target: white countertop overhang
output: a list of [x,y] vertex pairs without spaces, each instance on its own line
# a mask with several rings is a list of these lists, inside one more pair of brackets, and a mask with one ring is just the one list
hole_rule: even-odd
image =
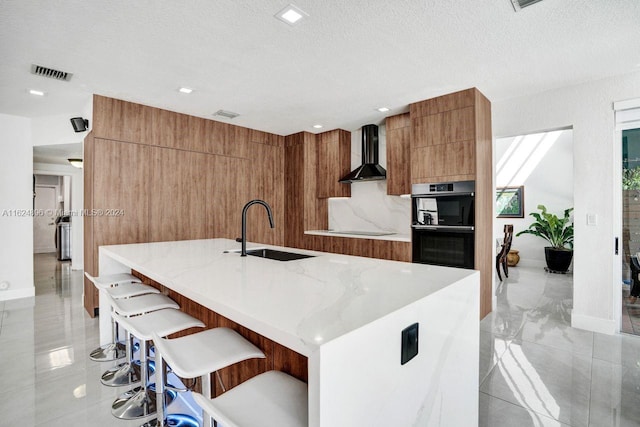
[[310,251],[249,243],[248,248],[264,247],[293,252],[316,255],[315,257],[285,262],[251,256],[243,257],[237,252],[223,253],[227,250],[239,250],[241,244],[228,239],[209,239],[106,246],[100,248],[101,257],[105,256],[154,280],[200,304],[306,356],[316,351],[320,346],[432,294],[462,279],[479,273],[473,270],[467,270]]

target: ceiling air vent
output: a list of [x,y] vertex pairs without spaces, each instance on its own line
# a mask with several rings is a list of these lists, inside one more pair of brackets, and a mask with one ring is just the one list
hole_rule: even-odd
[[70,80],[73,74],[66,72],[45,67],[39,65],[31,64],[31,72],[32,74],[44,77],[52,78],[57,80],[68,81]]
[[541,1],[543,0],[510,0],[516,12],[522,9],[532,5]]
[[239,116],[239,115],[240,114],[229,111],[223,110],[218,110],[215,114],[214,112],[214,116],[218,116],[230,119],[232,119]]

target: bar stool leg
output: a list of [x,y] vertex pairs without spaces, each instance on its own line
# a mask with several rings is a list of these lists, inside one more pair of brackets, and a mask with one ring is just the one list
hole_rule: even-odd
[[[156,367],[155,375],[156,403],[161,401],[161,404],[157,404],[156,417],[144,423],[141,427],[199,427],[198,421],[194,418],[188,415],[169,415],[167,412],[167,407],[173,399],[171,395],[167,390],[168,381],[167,377],[168,371],[166,364],[160,353],[156,350],[155,355]],[[204,427],[208,426],[204,421]],[[169,385],[169,389],[174,386]]]
[[99,362],[114,361],[126,357],[127,353],[125,344],[119,342],[119,329],[117,324],[112,317],[111,321],[113,341],[110,343],[99,347],[92,351],[89,356],[91,360]]
[[[207,373],[201,377],[202,389],[201,391],[203,395],[210,399],[211,397],[211,374]],[[212,418],[207,416],[203,409],[202,413],[203,419],[203,427],[212,427],[218,424],[214,422],[212,424]]]
[[141,366],[134,362],[134,353],[133,338],[127,330],[125,334],[126,338],[125,347],[128,361],[120,364],[108,370],[102,375],[101,380],[102,384],[111,387],[116,387],[136,384],[136,383],[140,382],[141,374]]
[[[112,413],[116,418],[125,419],[134,419],[146,417],[157,412],[157,401],[155,392],[149,388],[149,368],[141,370],[141,386],[137,387],[122,394],[112,403]],[[148,367],[148,342],[144,340],[140,340],[140,355],[141,367]],[[175,397],[175,393],[165,393],[162,386],[162,394],[164,398],[161,402],[165,401],[167,405],[171,403]]]

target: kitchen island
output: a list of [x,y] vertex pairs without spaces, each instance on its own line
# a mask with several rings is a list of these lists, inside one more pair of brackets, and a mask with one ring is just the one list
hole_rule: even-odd
[[[478,420],[479,274],[475,271],[308,251],[249,243],[248,248],[263,247],[309,255],[313,257],[285,262],[252,256],[240,257],[240,243],[226,239],[201,240],[133,244],[101,247],[99,252],[100,274],[135,271],[224,317],[307,358],[310,426],[475,426]],[[402,330],[415,323],[419,324],[418,355],[401,365]],[[111,338],[108,316],[101,316],[101,341],[106,344]],[[100,297],[100,313],[108,313],[109,308]]]

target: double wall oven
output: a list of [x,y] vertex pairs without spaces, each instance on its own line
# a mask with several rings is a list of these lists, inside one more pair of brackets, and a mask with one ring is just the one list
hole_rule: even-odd
[[474,243],[475,227],[474,223],[475,213],[474,209],[475,187],[475,181],[464,181],[460,182],[413,184],[412,189],[412,228],[413,262],[472,269],[474,268]]

